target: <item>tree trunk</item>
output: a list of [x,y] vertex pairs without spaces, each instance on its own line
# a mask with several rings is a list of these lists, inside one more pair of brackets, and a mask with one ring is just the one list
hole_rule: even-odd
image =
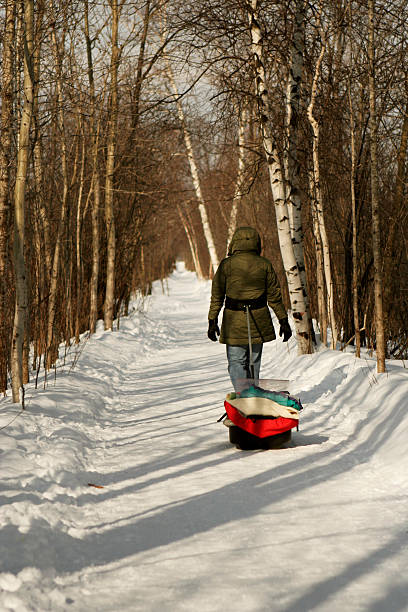
[[81,154],[81,163],[79,185],[77,201],[76,228],[76,299],[75,322],[75,342],[79,344],[80,338],[80,318],[81,308],[82,286],[82,265],[81,242],[82,214],[82,199],[84,184],[85,160],[86,156],[85,143],[85,136],[82,124],[82,120],[79,108],[78,113],[78,129],[79,133],[82,137]]
[[203,278],[202,268],[200,263],[196,237],[194,231],[194,229],[187,219],[185,214],[183,212],[181,206],[177,203],[177,209],[185,231],[189,243],[191,255],[193,260],[194,265],[196,274],[199,279]]
[[184,112],[180,97],[169,60],[166,61],[168,77],[172,87],[177,106],[179,119],[183,132],[184,140],[192,178],[193,185],[198,203],[198,207],[201,219],[203,231],[209,252],[213,275],[215,274],[219,263],[213,238],[211,229],[208,218],[207,211],[200,184],[198,169],[190,136],[185,120]]
[[358,298],[358,272],[357,259],[358,255],[357,250],[357,225],[356,206],[355,183],[356,154],[355,151],[355,133],[351,95],[351,93],[349,98],[350,104],[350,115],[351,147],[351,166],[350,183],[351,195],[352,217],[352,226],[353,230],[352,243],[353,262],[352,269],[352,283],[353,305],[353,311],[356,353],[356,357],[360,359],[361,342],[359,317]]
[[322,47],[316,65],[312,86],[310,102],[307,109],[307,114],[313,133],[312,153],[313,159],[313,173],[316,213],[323,250],[323,257],[327,295],[327,300],[332,337],[332,348],[335,349],[337,344],[338,335],[334,309],[334,285],[332,276],[331,265],[330,248],[326,230],[323,206],[323,198],[320,183],[320,166],[319,157],[320,129],[319,124],[313,114],[315,101],[317,93],[317,85],[320,73],[320,69],[324,54],[326,43],[322,35]]
[[[99,246],[100,242],[99,221],[100,199],[100,184],[98,168],[96,168],[93,180],[93,199],[91,212],[92,228],[92,267],[90,285],[90,311],[89,320],[90,332],[91,334],[95,333],[98,316],[98,289],[99,267]],[[95,159],[96,164],[99,163]]]
[[28,299],[27,276],[24,251],[25,229],[25,189],[30,148],[30,130],[33,107],[34,86],[33,77],[33,37],[34,15],[34,0],[24,0],[24,7],[24,102],[19,132],[19,143],[17,155],[17,169],[14,193],[14,244],[13,253],[16,289],[16,300],[12,342],[11,368],[12,372],[12,399],[14,403],[20,402],[20,390],[22,386],[22,374],[23,346],[28,310]]
[[57,114],[57,124],[60,137],[61,167],[63,182],[63,189],[59,221],[58,224],[56,240],[52,264],[50,280],[48,308],[47,333],[47,349],[46,368],[50,369],[57,357],[57,345],[58,339],[54,338],[54,325],[56,313],[58,281],[63,235],[66,217],[68,201],[68,189],[67,149],[66,142],[62,81],[62,62],[63,42],[60,49],[58,44],[54,22],[51,34],[56,72],[56,80],[57,102],[58,109]]
[[120,58],[120,51],[118,45],[118,35],[119,13],[118,4],[117,0],[111,0],[110,4],[112,13],[111,53],[110,74],[110,98],[107,143],[106,171],[105,182],[105,219],[107,239],[107,257],[106,280],[106,289],[104,307],[104,326],[105,330],[113,330],[115,294],[115,273],[116,251],[116,237],[114,211],[114,179],[117,130],[118,108],[118,66]]
[[[43,33],[42,26],[44,14],[44,3],[40,2],[37,6],[37,11],[33,59],[34,67],[34,83],[33,126],[33,155],[32,159],[35,190],[34,208],[35,208],[33,223],[35,234],[35,246],[37,263],[36,296],[37,301],[35,323],[35,355],[40,357],[46,350],[46,338],[45,334],[46,316],[46,302],[45,297],[48,293],[48,285],[51,269],[50,232],[49,221],[45,207],[44,190],[43,144],[40,123],[38,97],[40,80],[41,54],[41,49]],[[36,359],[33,359],[33,368],[36,368]]]
[[313,352],[311,337],[309,330],[309,323],[303,287],[295,257],[292,243],[282,167],[276,143],[270,131],[271,126],[268,95],[263,58],[263,44],[261,31],[258,22],[257,10],[258,0],[247,0],[247,5],[255,72],[255,83],[259,117],[264,149],[268,165],[271,188],[275,205],[279,240],[283,263],[286,275],[293,316],[297,334],[299,354],[304,354]]
[[10,213],[9,170],[11,159],[12,134],[11,134],[13,111],[13,44],[15,28],[15,0],[7,0],[5,8],[5,20],[3,40],[1,96],[1,136],[0,159],[0,393],[6,392],[7,384],[7,371],[9,343],[7,337],[7,283],[9,263],[9,238],[11,222]]
[[315,186],[313,173],[310,173],[310,182],[311,209],[313,224],[313,233],[315,246],[316,264],[317,292],[318,310],[320,333],[320,340],[323,345],[327,347],[327,313],[324,271],[323,254],[323,250],[319,224],[317,216],[317,207],[315,199]]
[[377,369],[378,373],[382,373],[386,371],[385,362],[385,345],[383,311],[383,296],[382,263],[380,233],[381,229],[379,200],[378,179],[377,136],[376,95],[375,68],[374,1],[375,0],[368,0],[369,32],[369,42],[368,46],[369,66],[369,98],[370,116],[369,120],[370,136],[371,187],[372,221],[372,236],[374,267],[374,288],[375,310],[376,347],[377,361]]
[[96,122],[96,105],[95,88],[93,68],[92,46],[89,29],[88,8],[88,0],[84,1],[84,15],[85,35],[87,52],[88,74],[90,104],[89,119],[89,128],[92,141],[92,171],[91,188],[93,196],[91,212],[92,234],[92,266],[90,284],[90,302],[89,323],[90,333],[95,334],[98,315],[98,291],[100,239],[99,232],[100,188],[100,179],[98,159],[99,137],[99,123]]
[[291,233],[294,252],[305,293],[307,296],[307,288],[303,247],[302,210],[299,181],[300,173],[300,165],[298,157],[298,132],[300,109],[301,86],[302,80],[304,48],[306,5],[304,0],[296,0],[295,24],[291,52],[291,63],[288,80],[287,116],[288,134],[287,169],[286,179],[288,192],[287,196],[291,222]]
[[298,151],[298,138],[300,114],[301,87],[303,75],[305,27],[305,22],[307,6],[305,0],[296,0],[295,23],[291,51],[291,62],[288,79],[287,98],[287,132],[288,136],[287,151],[286,195],[289,214],[291,235],[294,253],[303,287],[311,337],[314,339],[313,325],[311,318],[303,247],[304,241],[302,218],[302,204],[300,184],[300,176],[301,166]]
[[356,156],[355,133],[355,126],[353,105],[352,96],[352,76],[351,72],[353,65],[353,52],[352,29],[352,7],[350,2],[349,10],[350,12],[350,43],[351,65],[350,69],[348,90],[350,115],[351,159],[350,186],[352,214],[352,255],[353,259],[352,268],[352,283],[354,332],[355,336],[356,357],[360,359],[361,345],[361,339],[359,318],[358,295],[358,277],[357,254],[357,226],[356,203],[355,181],[356,171]]

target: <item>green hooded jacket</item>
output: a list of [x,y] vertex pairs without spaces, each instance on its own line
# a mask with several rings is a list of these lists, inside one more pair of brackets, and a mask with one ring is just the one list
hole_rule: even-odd
[[[256,299],[266,292],[267,303],[274,311],[278,319],[286,318],[287,313],[282,300],[281,291],[277,277],[270,261],[259,254],[261,250],[261,242],[258,232],[250,227],[240,227],[235,231],[229,247],[228,257],[222,260],[213,279],[212,290],[208,319],[215,320],[223,307],[226,296],[236,300]],[[243,345],[248,344],[247,314],[242,310],[232,310],[224,309],[219,341],[224,344],[235,345]],[[251,311],[250,316],[251,339],[253,344],[271,341],[276,338],[268,305]]]

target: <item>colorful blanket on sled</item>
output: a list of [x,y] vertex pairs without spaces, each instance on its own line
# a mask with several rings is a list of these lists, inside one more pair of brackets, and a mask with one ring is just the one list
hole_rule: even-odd
[[228,418],[237,426],[252,434],[261,438],[287,431],[299,425],[299,412],[303,408],[299,400],[282,391],[268,391],[255,386],[252,386],[239,393],[230,393],[224,403]]

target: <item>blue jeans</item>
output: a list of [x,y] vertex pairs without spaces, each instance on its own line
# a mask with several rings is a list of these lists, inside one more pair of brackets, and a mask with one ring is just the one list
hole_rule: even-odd
[[[233,384],[235,391],[240,390],[241,387],[237,381],[241,379],[253,378],[250,369],[250,362],[249,345],[227,345],[226,347],[228,363],[228,370],[232,384]],[[254,368],[254,378],[256,382],[258,382],[262,355],[263,343],[252,344],[252,352]]]

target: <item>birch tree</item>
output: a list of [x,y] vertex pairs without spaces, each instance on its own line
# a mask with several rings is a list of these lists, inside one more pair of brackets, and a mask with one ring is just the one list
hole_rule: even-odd
[[305,293],[307,296],[307,288],[303,247],[302,208],[299,179],[300,175],[300,165],[298,157],[298,134],[300,115],[301,88],[303,68],[306,7],[305,0],[296,0],[294,31],[291,47],[291,59],[288,78],[287,105],[288,146],[287,157],[287,172],[286,181],[288,188],[287,197],[288,201],[289,215],[291,222],[291,233],[294,252]]
[[287,281],[291,305],[298,341],[298,349],[300,354],[309,353],[313,351],[304,291],[292,244],[283,172],[277,144],[272,134],[267,83],[263,55],[263,38],[258,19],[258,0],[247,0],[247,7],[255,74],[255,88],[258,106],[258,113],[263,145],[268,166],[269,176],[275,207],[280,248]]
[[313,324],[311,318],[303,246],[304,241],[302,211],[302,202],[300,182],[300,164],[298,150],[299,129],[301,117],[301,89],[303,78],[303,73],[305,38],[305,26],[307,3],[303,0],[296,0],[294,20],[294,29],[290,49],[290,65],[289,69],[286,106],[287,138],[287,150],[286,155],[287,165],[286,170],[287,202],[289,214],[291,235],[294,253],[303,287],[307,313],[308,317],[310,334],[314,340]]

